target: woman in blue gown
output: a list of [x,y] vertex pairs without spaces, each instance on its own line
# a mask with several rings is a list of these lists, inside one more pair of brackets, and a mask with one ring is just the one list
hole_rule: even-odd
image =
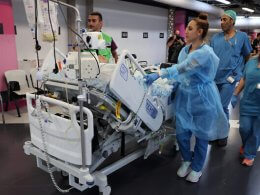
[[[192,182],[197,182],[202,174],[202,169],[206,158],[208,143],[208,141],[218,139],[225,138],[228,133],[228,122],[223,110],[220,99],[214,80],[218,65],[219,59],[215,54],[211,47],[210,47],[204,43],[204,38],[206,37],[209,25],[205,14],[201,14],[198,18],[192,19],[189,23],[186,29],[186,40],[188,44],[181,51],[178,60],[178,64],[166,69],[161,69],[159,73],[155,73],[145,76],[145,80],[148,85],[160,77],[170,79],[175,79],[179,84],[176,92],[176,96],[174,102],[174,108],[176,119],[176,129],[177,139],[183,160],[181,167],[178,169],[177,174],[180,177],[186,177],[186,180]],[[190,149],[190,141],[193,134],[196,139],[194,154]]]

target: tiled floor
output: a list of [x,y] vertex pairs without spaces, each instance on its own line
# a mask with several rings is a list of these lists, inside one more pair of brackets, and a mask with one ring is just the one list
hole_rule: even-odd
[[[8,112],[4,112],[4,116],[6,124],[21,124],[28,123],[27,107],[25,106],[23,107],[21,107],[20,110],[21,117],[17,117],[17,111],[15,109],[7,111]],[[0,123],[2,123],[2,116],[0,119]]]
[[[260,195],[260,155],[257,156],[254,166],[250,168],[241,166],[238,151],[241,143],[237,127],[237,118],[233,114],[231,118],[232,120],[228,146],[224,148],[220,148],[214,145],[210,145],[206,162],[201,180],[195,184],[188,183],[183,179],[177,178],[176,172],[180,164],[181,159],[179,154],[172,156],[163,156],[158,154],[154,154],[146,160],[139,159],[108,176],[108,180],[109,184],[112,188],[112,195],[210,195]],[[23,119],[18,119],[17,124],[7,124],[6,126],[0,125],[0,152],[1,156],[0,161],[0,195],[56,195],[61,194],[54,189],[49,175],[36,167],[36,161],[34,157],[25,155],[23,151],[23,145],[25,141],[30,139],[28,124],[25,123],[27,118],[26,113],[22,113]],[[78,194],[95,195],[99,194],[97,188],[89,189],[84,192],[73,190],[69,193],[74,195]],[[63,186],[69,181],[62,179],[60,175],[56,175],[57,183]],[[15,116],[10,113],[6,113],[6,122],[14,122]]]

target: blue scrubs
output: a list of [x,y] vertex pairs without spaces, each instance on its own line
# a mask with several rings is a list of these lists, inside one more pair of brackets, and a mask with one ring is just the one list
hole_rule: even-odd
[[[200,171],[202,168],[206,157],[208,141],[218,139],[225,138],[228,134],[228,122],[221,105],[220,98],[214,80],[219,61],[212,48],[205,44],[189,54],[190,45],[183,48],[179,55],[178,64],[161,72],[161,78],[176,79],[179,83],[174,102],[175,115],[176,119],[176,130],[177,138],[182,156],[184,160],[192,162],[191,166],[193,170]],[[190,150],[190,138],[193,133],[196,138],[194,157],[192,158]]]
[[[218,69],[215,77],[215,81],[217,85],[220,94],[222,106],[227,118],[229,118],[229,113],[228,106],[231,100],[232,95],[234,91],[236,82],[240,80],[244,67],[245,57],[249,55],[252,49],[250,42],[246,33],[240,31],[236,31],[236,34],[230,40],[226,40],[223,32],[215,34],[210,41],[210,45],[220,60]],[[231,83],[232,80],[234,81]]]
[[190,151],[190,141],[192,134],[192,132],[190,131],[185,133],[179,134],[176,136],[180,150],[183,160],[186,161],[191,162],[191,169],[197,172],[201,171],[205,162],[206,157],[207,153],[208,144],[208,140],[206,140],[200,139],[196,137],[196,143],[194,149],[194,156],[192,151]]
[[240,127],[239,129],[242,140],[244,151],[244,157],[250,159],[254,159],[260,144],[260,69],[257,64],[259,63],[257,58],[252,58],[254,59],[249,60],[245,67],[244,76],[245,81],[244,94],[241,100],[240,105]]

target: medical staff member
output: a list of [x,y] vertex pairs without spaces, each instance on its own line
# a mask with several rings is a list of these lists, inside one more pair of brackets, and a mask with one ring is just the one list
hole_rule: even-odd
[[258,47],[260,47],[260,33],[257,33],[257,37],[256,38],[253,42],[252,47],[253,49],[253,53],[256,54],[258,53]]
[[[226,10],[221,18],[221,27],[223,31],[214,35],[210,41],[210,45],[220,60],[218,69],[215,77],[215,81],[217,85],[220,94],[222,106],[227,117],[229,120],[229,111],[228,106],[235,88],[236,83],[240,80],[244,66],[245,62],[249,59],[252,48],[248,37],[246,33],[236,30],[234,26],[236,21],[236,13],[232,10]],[[228,137],[223,139],[217,140],[218,146],[226,146]]]
[[[203,42],[207,34],[209,25],[206,14],[200,14],[198,18],[192,19],[189,23],[186,29],[186,40],[188,45],[181,50],[178,61],[178,64],[166,69],[161,69],[160,73],[149,74],[145,76],[146,83],[149,85],[159,77],[178,80],[179,84],[176,93],[174,104],[174,110],[176,118],[176,129],[177,139],[182,157],[184,161],[176,173],[180,177],[186,177],[186,180],[192,182],[198,182],[200,177],[202,174],[202,170],[206,157],[208,145],[208,141],[220,138],[224,138],[228,133],[228,122],[221,105],[220,98],[214,80],[219,61],[212,48]],[[194,155],[190,149],[190,142],[192,134],[196,137],[196,142],[194,150]],[[217,129],[222,129],[222,131],[217,131]]]
[[[103,38],[105,41],[106,45],[106,49],[99,49],[98,52],[99,61],[103,63],[107,63],[111,61],[112,56],[115,60],[116,63],[118,59],[117,51],[116,53],[117,46],[112,37],[107,34],[103,32],[102,33]],[[97,12],[93,12],[88,16],[88,20],[87,27],[88,25],[88,30],[95,32],[101,32],[101,30],[103,26],[103,18],[101,13]]]
[[252,166],[258,149],[260,144],[260,50],[258,50],[258,57],[254,57],[247,62],[243,76],[239,84],[235,90],[234,94],[232,98],[231,103],[233,107],[236,105],[239,93],[244,89],[244,93],[242,98],[240,102],[240,125],[239,129],[242,140],[242,146],[240,149],[240,154],[244,156],[242,163],[247,166]]

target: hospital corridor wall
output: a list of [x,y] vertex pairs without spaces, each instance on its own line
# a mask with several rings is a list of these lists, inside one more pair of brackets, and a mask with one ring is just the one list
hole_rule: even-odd
[[[16,26],[16,31],[17,33],[15,37],[16,43],[17,55],[17,59],[18,61],[29,60],[34,60],[36,59],[35,46],[35,40],[33,39],[34,35],[31,31],[29,27],[25,12],[24,5],[22,0],[12,0],[13,7],[14,23]],[[56,47],[64,53],[66,54],[68,51],[68,30],[64,20],[63,17],[59,11],[58,18],[60,30],[60,33],[57,38]],[[42,34],[41,29],[39,29],[38,36],[38,40],[41,47],[41,49],[39,52],[39,57],[40,59],[44,59],[49,51],[53,46],[53,43],[45,42],[42,41]],[[66,9],[62,9],[64,10],[64,14],[66,15]]]
[[0,90],[1,92],[7,89],[5,82],[4,76],[4,72],[8,70],[15,69],[17,69],[18,66],[17,61],[17,57],[15,39],[14,22],[12,5],[11,0],[0,0],[0,23],[2,27],[0,35]]
[[[114,0],[108,0],[104,1],[100,0],[94,0],[94,10],[101,12],[103,15],[104,21],[104,25],[103,30],[109,34],[113,37],[118,46],[118,53],[120,54],[123,49],[128,49],[132,53],[137,55],[138,60],[143,60],[148,62],[148,64],[154,64],[158,63],[165,62],[166,56],[167,27],[168,15],[168,11],[167,9],[131,3],[122,1]],[[122,32],[128,32],[128,38],[121,38]],[[148,32],[148,38],[143,38],[143,33]],[[164,38],[160,38],[160,33],[164,34]]]
[[[167,26],[168,14],[168,10],[163,8],[154,7],[146,5],[140,5],[132,3],[119,1],[120,0],[94,0],[93,5],[93,10],[101,12],[103,16],[104,24],[103,31],[111,35],[115,41],[118,47],[118,53],[120,54],[124,48],[137,55],[138,60],[146,61],[150,64],[165,62],[166,56]],[[20,62],[24,60],[36,60],[36,55],[34,49],[33,50],[35,43],[26,18],[23,2],[22,0],[12,0],[13,7],[14,23],[16,27],[17,33],[15,37],[17,52],[17,60]],[[60,32],[56,46],[59,49],[66,54],[70,47],[68,47],[68,35],[68,30],[60,11],[58,17]],[[52,45],[51,43],[45,43],[41,41],[41,31],[39,31],[39,41],[42,49],[39,51],[40,59],[44,59]],[[84,3],[80,2],[76,4],[82,14],[82,20],[81,27],[85,29],[87,20],[86,17]],[[122,38],[122,32],[128,32],[128,38]],[[148,33],[148,38],[143,38],[143,33]],[[163,33],[163,38],[160,38],[160,33]],[[63,9],[66,15],[67,9]]]

